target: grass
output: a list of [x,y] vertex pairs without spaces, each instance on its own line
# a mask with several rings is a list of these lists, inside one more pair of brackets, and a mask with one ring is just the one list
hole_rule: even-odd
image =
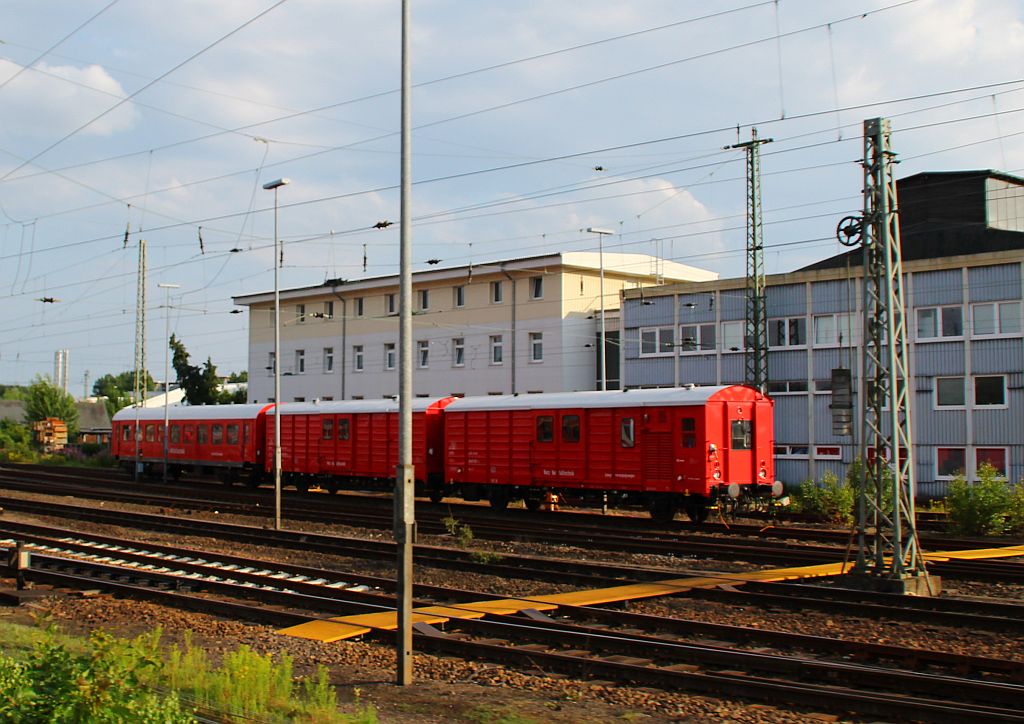
[[329,683],[327,667],[320,666],[311,677],[295,677],[291,657],[262,655],[243,645],[226,654],[216,663],[186,635],[183,645],[162,645],[160,629],[126,640],[97,630],[88,639],[63,635],[44,614],[34,627],[0,621],[0,721],[37,722],[177,722],[194,721],[195,712],[225,722],[314,722],[326,724],[377,724],[377,712],[371,705],[360,703],[357,691],[355,713],[339,712],[336,689]]

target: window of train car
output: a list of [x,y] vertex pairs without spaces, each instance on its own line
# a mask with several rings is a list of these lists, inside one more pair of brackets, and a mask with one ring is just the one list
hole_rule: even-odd
[[562,420],[562,442],[579,442],[580,438],[580,419],[578,415],[563,415]]
[[197,425],[197,444],[201,445],[205,445],[208,441],[208,429],[206,425]]
[[152,424],[147,424],[145,427],[145,442],[153,442],[156,438],[156,426]]
[[749,420],[731,420],[731,449],[736,450],[748,450],[752,449],[752,422]]
[[184,438],[186,443],[190,443],[194,441],[196,437],[195,425],[187,424],[184,428]]
[[132,428],[128,425],[122,425],[122,440],[126,442],[131,441],[131,434]]
[[239,441],[239,427],[237,423],[228,424],[226,429],[227,443],[229,445],[237,445]]
[[537,442],[552,442],[554,438],[553,430],[554,428],[553,416],[538,416],[536,421],[537,437]]
[[219,424],[213,424],[211,427],[211,443],[214,445],[219,445],[223,443],[223,425]]
[[333,418],[324,418],[322,421],[322,440],[332,440],[334,435],[334,422]]
[[181,439],[181,426],[176,424],[175,424],[170,426],[169,441],[172,443],[180,443]]
[[685,417],[681,419],[682,441],[683,448],[692,448],[696,447],[696,420],[692,417]]
[[338,423],[338,440],[350,440],[350,420],[346,418],[339,418]]
[[251,423],[245,422],[243,425],[243,445],[248,445],[250,441],[251,435]]
[[621,447],[625,448],[633,448],[635,444],[635,427],[633,418],[625,418],[621,419],[620,432]]

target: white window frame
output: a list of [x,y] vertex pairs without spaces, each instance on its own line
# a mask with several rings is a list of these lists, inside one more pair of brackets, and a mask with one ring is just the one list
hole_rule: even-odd
[[842,446],[838,444],[821,444],[814,446],[814,451],[815,459],[822,460],[842,460]]
[[940,473],[939,453],[940,449],[949,450],[963,450],[964,454],[964,475],[970,477],[970,471],[967,469],[970,465],[970,458],[968,455],[968,447],[959,445],[942,445],[933,447],[932,460],[934,465],[935,477],[936,480],[951,480],[956,477],[956,473],[948,474],[944,474]]
[[[964,317],[962,305],[938,305],[936,306],[918,307],[915,311],[915,340],[919,342],[937,342],[963,339]],[[944,312],[956,308],[960,313],[960,334],[946,334]],[[921,314],[927,312],[935,313],[935,336],[921,336]]]
[[[968,396],[967,397],[966,378],[962,375],[949,375],[945,376],[938,376],[934,378],[933,405],[933,409],[938,410],[961,410],[966,409]],[[956,405],[948,405],[940,404],[939,393],[940,380],[953,380],[955,379],[960,380],[963,402]]]
[[[1008,391],[1007,376],[1004,374],[997,374],[989,375],[976,375],[972,377],[972,393],[971,400],[974,409],[986,410],[997,409],[1006,409],[1008,406]],[[1002,403],[996,404],[983,404],[979,403],[977,398],[978,392],[977,388],[978,379],[998,378],[1002,380]]]
[[[971,336],[975,338],[990,338],[1020,336],[1022,332],[1021,305],[1020,300],[974,303],[971,307]],[[992,332],[978,332],[977,313],[981,308],[992,308]]]
[[364,370],[364,349],[363,345],[353,345],[352,351],[353,353],[353,371],[362,373]]
[[359,317],[364,317],[364,297],[361,296],[354,299],[354,316]]
[[499,366],[503,365],[503,335],[490,335],[489,340],[489,363],[493,366]]
[[398,313],[397,298],[397,293],[389,293],[385,295],[385,313],[388,315],[393,315]]
[[417,367],[420,369],[425,369],[429,368],[429,340],[417,340]]
[[304,349],[297,349],[295,352],[295,374],[305,374],[305,353]]
[[332,373],[334,369],[334,347],[325,347],[323,350],[323,369],[324,373]]
[[529,363],[538,363],[543,362],[544,358],[543,347],[543,332],[530,332],[528,336],[530,347],[530,354]]
[[272,351],[268,353],[268,362],[267,367],[268,375],[272,376],[275,372],[276,364],[276,353]]
[[427,311],[430,307],[430,289],[420,289],[418,295],[419,307],[420,311]]
[[[814,347],[826,347],[849,346],[856,344],[860,329],[860,315],[846,312],[818,314],[812,316],[811,322],[812,326],[808,338]],[[831,329],[827,339],[821,339],[822,335],[820,327],[826,320],[830,320]],[[848,331],[853,339],[849,340],[844,338]]]
[[[720,348],[723,353],[742,353],[746,351],[746,322],[743,320],[730,320],[728,321],[722,321],[720,327]],[[734,337],[736,328],[739,330],[739,345],[727,345],[727,341]]]
[[457,337],[452,339],[452,367],[465,367],[465,341],[464,337]]
[[490,282],[490,298],[491,304],[503,304],[503,282],[500,280]]
[[[678,348],[681,354],[685,355],[704,354],[714,353],[717,348],[717,330],[714,322],[706,323],[680,324],[678,338]],[[684,335],[683,329],[693,327],[696,335],[693,339],[693,349],[686,347],[686,340],[688,337]],[[710,329],[712,338],[711,346],[705,347],[706,329]]]
[[[675,337],[675,326],[668,326],[640,327],[639,332],[639,357],[664,357],[676,354]],[[654,350],[650,351],[650,343],[653,343]]]
[[[799,316],[770,318],[766,321],[769,327],[768,332],[768,340],[769,348],[805,348],[807,345],[807,323],[806,316],[798,315]],[[784,340],[780,343],[774,344],[771,343],[771,328],[773,324],[778,325],[776,324],[783,323],[782,331]],[[791,327],[794,322],[803,322],[803,340],[795,343],[791,341],[792,331]]]
[[453,287],[453,308],[461,308],[465,307],[465,285],[457,285]]
[[389,371],[394,370],[396,366],[396,347],[395,343],[384,343],[384,370]]
[[530,300],[540,300],[544,298],[543,283],[544,279],[543,276],[534,276],[529,278],[530,290]]
[[306,320],[305,307],[307,306],[304,304],[296,304],[295,307],[296,324],[304,324]]
[[773,452],[775,458],[784,459],[809,459],[810,455],[810,445],[787,444],[775,443]]
[[1000,475],[1005,479],[1008,479],[1009,464],[1010,460],[1008,447],[1000,445],[975,445],[972,449],[973,454],[971,459],[974,469],[971,479],[978,480],[978,471],[980,467],[978,459],[978,454],[983,450],[1000,450],[1003,454],[1003,470]]

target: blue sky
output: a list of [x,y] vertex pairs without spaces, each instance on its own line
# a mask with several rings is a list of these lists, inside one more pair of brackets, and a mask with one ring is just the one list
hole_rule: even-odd
[[[891,118],[901,177],[922,171],[990,168],[1024,174],[1024,6],[1017,0],[779,0],[487,2],[412,0],[413,116],[413,259],[417,270],[436,257],[444,266],[557,251],[597,250],[587,226],[614,228],[605,250],[650,253],[736,277],[744,273],[744,155],[724,147],[750,138],[751,126],[774,141],[761,150],[767,272],[784,272],[836,252],[835,222],[861,207],[862,121],[879,115]],[[149,252],[148,366],[163,370],[164,297],[158,283],[176,283],[169,323],[197,360],[210,356],[222,373],[246,368],[247,314],[232,314],[232,296],[273,289],[273,198],[261,184],[283,176],[293,181],[280,192],[280,228],[285,247],[282,287],[396,272],[399,228],[373,229],[378,220],[398,221],[400,3],[396,0],[230,0],[9,0],[0,5],[0,329],[0,383],[24,383],[53,369],[54,350],[70,349],[70,390],[80,396],[85,378],[132,367],[138,240],[145,237]]]

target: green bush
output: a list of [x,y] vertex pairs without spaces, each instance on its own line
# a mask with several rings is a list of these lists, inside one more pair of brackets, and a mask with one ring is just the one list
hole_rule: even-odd
[[821,516],[829,521],[849,525],[854,521],[853,513],[857,495],[855,486],[847,479],[840,480],[833,472],[828,471],[823,476],[820,484],[810,479],[804,481],[795,495],[794,511]]
[[1007,515],[1007,528],[1009,533],[1016,535],[1024,535],[1024,482],[1014,485],[1011,492]]
[[955,532],[966,535],[999,535],[1005,531],[1008,516],[1014,496],[1005,480],[994,467],[987,463],[978,468],[978,482],[968,483],[964,477],[959,475],[952,481],[946,503]]

